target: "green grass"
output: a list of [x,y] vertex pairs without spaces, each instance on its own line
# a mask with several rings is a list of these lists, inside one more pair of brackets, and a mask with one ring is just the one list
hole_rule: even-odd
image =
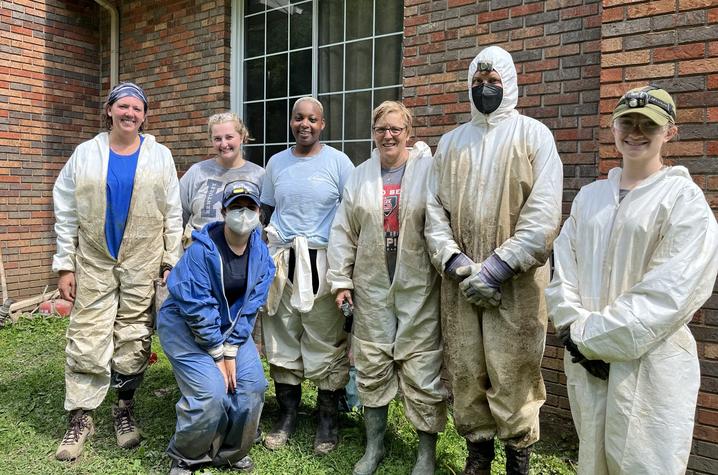
[[[111,392],[106,401],[95,411],[96,432],[77,461],[70,463],[55,461],[54,453],[66,427],[66,415],[63,411],[64,389],[64,355],[66,319],[48,317],[24,318],[14,325],[0,330],[0,474],[145,474],[168,473],[169,460],[164,453],[175,424],[174,404],[180,396],[169,363],[155,339],[152,349],[158,353],[158,361],[148,369],[143,385],[136,396],[137,416],[144,438],[139,448],[132,450],[119,449],[115,443],[110,408],[115,396]],[[250,451],[256,465],[255,474],[349,474],[354,463],[363,453],[364,434],[360,413],[343,414],[341,420],[341,442],[337,450],[324,457],[315,457],[312,452],[314,425],[313,410],[316,394],[311,385],[305,384],[298,431],[288,446],[281,450],[272,452],[258,445]],[[377,474],[409,474],[414,463],[417,441],[413,429],[403,416],[402,405],[395,401],[390,408],[390,420],[386,440],[387,454]],[[563,440],[560,436],[540,442],[532,459],[532,474],[575,474],[571,460],[575,458],[575,448],[570,440]],[[461,473],[466,454],[463,440],[456,432],[450,418],[446,431],[440,437],[437,450],[437,474]],[[266,434],[277,413],[277,406],[270,386],[261,427]],[[497,457],[492,468],[494,474],[503,473],[503,453],[497,443]],[[205,469],[202,473],[217,474],[234,472],[218,469]]]

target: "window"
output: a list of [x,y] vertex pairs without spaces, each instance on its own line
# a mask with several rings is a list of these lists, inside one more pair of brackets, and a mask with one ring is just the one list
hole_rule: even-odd
[[371,150],[371,110],[382,101],[401,98],[401,78],[403,2],[398,0],[236,0],[235,32],[241,31],[241,38],[234,34],[233,52],[242,51],[234,61],[237,66],[233,87],[238,88],[236,105],[255,140],[245,147],[245,155],[250,161],[262,165],[274,154],[295,142],[288,125],[289,113],[296,98],[307,95],[316,96],[324,104],[326,125],[321,140],[344,152],[357,164],[368,158]]

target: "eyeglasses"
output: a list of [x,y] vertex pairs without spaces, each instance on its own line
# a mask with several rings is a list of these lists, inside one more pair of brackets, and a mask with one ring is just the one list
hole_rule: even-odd
[[643,119],[628,117],[618,117],[613,123],[615,129],[620,132],[625,134],[633,132],[637,127],[646,136],[656,135],[662,131],[664,127],[647,118]]
[[380,136],[384,136],[388,130],[392,136],[397,136],[401,134],[407,128],[405,127],[373,127],[372,129],[375,135]]

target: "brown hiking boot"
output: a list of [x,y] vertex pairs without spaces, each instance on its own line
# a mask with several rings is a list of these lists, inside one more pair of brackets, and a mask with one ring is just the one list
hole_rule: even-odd
[[133,413],[134,402],[131,400],[119,400],[117,405],[113,405],[112,410],[115,430],[118,446],[122,448],[132,448],[136,446],[140,443],[140,434],[135,421]]
[[74,410],[69,415],[69,426],[60,444],[56,453],[56,459],[63,461],[68,461],[75,460],[82,453],[86,439],[94,434],[94,424],[90,413],[82,410]]

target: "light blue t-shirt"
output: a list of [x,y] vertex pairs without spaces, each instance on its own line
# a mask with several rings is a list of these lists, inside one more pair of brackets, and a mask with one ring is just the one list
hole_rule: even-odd
[[298,235],[306,236],[310,248],[323,248],[327,246],[329,233],[333,219],[341,198],[344,186],[354,168],[350,159],[343,153],[328,145],[322,145],[320,152],[312,157],[298,157],[293,154],[291,148],[273,155],[267,164],[261,195],[261,202],[276,208],[269,223],[277,230],[282,242],[289,243]]

